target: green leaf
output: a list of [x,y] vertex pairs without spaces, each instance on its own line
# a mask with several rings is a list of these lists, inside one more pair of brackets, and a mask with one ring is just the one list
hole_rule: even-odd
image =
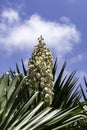
[[27,71],[24,64],[23,60],[21,59],[23,71],[25,76],[27,75]]
[[43,102],[41,102],[35,109],[30,112],[30,114],[29,114],[25,117],[26,118],[22,120],[21,123],[19,123],[17,127],[14,128],[14,130],[18,130],[22,128],[20,127],[23,127],[34,115],[41,107],[43,104]]

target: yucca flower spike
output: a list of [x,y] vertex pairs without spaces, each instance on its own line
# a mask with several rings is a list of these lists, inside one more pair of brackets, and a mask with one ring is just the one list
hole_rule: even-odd
[[53,63],[53,59],[52,54],[50,50],[46,48],[46,42],[45,44],[43,37],[42,39],[42,35],[39,39],[38,37],[38,43],[36,47],[35,45],[35,48],[32,54],[32,56],[29,60],[28,66],[29,76],[29,83],[31,87],[30,89],[32,89],[29,91],[37,91],[39,90],[41,94],[40,96],[42,96],[39,98],[45,102],[45,106],[50,106],[52,104],[53,92],[53,75],[52,73],[54,64]]

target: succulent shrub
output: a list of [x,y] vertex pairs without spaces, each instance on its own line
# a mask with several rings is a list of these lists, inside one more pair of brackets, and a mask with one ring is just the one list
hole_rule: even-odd
[[50,50],[46,48],[46,44],[42,38],[41,36],[38,40],[39,41],[32,54],[31,58],[29,59],[28,68],[29,74],[28,79],[29,77],[29,83],[31,87],[30,88],[31,93],[33,91],[37,91],[39,90],[40,92],[40,96],[39,94],[40,99],[45,101],[45,106],[50,106],[52,104],[53,90],[53,75],[52,73],[54,64],[53,63],[53,59],[52,54]]

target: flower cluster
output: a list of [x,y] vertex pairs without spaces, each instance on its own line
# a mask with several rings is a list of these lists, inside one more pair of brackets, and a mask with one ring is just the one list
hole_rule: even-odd
[[44,42],[42,38],[41,39],[40,37],[39,42],[37,46],[35,46],[34,52],[33,50],[32,56],[29,60],[28,66],[29,74],[29,83],[31,86],[31,92],[33,88],[34,92],[35,91],[39,90],[41,94],[41,95],[40,99],[45,101],[45,105],[48,106],[50,106],[52,102],[53,92],[53,73],[52,75],[53,67],[53,61],[52,54],[50,50],[46,48],[46,44]]

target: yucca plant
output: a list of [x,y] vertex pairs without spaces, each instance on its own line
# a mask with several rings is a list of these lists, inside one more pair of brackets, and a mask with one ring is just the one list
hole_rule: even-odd
[[3,75],[0,79],[0,130],[48,130],[46,129],[53,130],[72,130],[72,125],[81,120],[86,119],[87,117],[84,111],[82,104],[80,105],[79,101],[81,94],[76,87],[77,81],[75,77],[75,72],[72,72],[68,77],[68,79],[66,75],[63,79],[63,75],[66,63],[65,62],[59,74],[57,79],[54,84],[55,75],[57,66],[57,59],[53,64],[52,54],[49,49],[46,48],[46,45],[43,40],[40,36],[39,42],[35,49],[34,50],[30,59],[29,60],[28,69],[26,69],[22,59],[23,74],[21,73],[19,68],[17,64],[16,65],[17,72],[16,70],[15,72],[10,69],[10,71]]
[[[86,91],[87,87],[87,81],[85,77],[84,78],[84,82],[85,86],[83,87],[80,83],[79,87],[80,85],[82,96],[82,100],[83,100],[80,104],[81,108],[82,106],[84,110],[84,115],[87,116],[87,94],[86,96],[87,90]],[[77,123],[73,126],[76,128],[80,130],[86,130],[87,128],[87,118],[86,118],[84,119],[83,119],[79,121],[77,121]]]
[[51,107],[47,107],[42,110],[43,109],[41,109],[44,103],[45,102],[41,101],[37,102],[36,106],[34,105],[34,101],[37,99],[39,92],[36,92],[29,98],[28,99],[21,102],[20,93],[26,86],[26,81],[27,77],[24,77],[19,74],[14,76],[13,80],[10,80],[10,75],[9,73],[5,73],[0,79],[0,117],[0,129],[3,130],[40,130],[44,130],[48,128],[49,130],[52,129],[58,129],[62,128],[63,129],[67,128],[67,125],[71,124],[71,123],[76,121],[74,120],[78,120],[83,118],[83,115],[80,114],[80,110],[81,111],[79,106],[76,107],[63,110],[61,109],[55,109]]
[[[43,39],[44,38],[40,37],[39,40],[38,44],[35,48],[30,59],[29,58],[28,69],[26,69],[24,65],[23,60],[22,61],[23,70],[24,74],[22,75],[27,75],[28,77],[28,81],[30,86],[29,89],[31,91],[37,91],[37,90],[41,92],[40,98],[46,102],[48,106],[51,106],[55,108],[67,108],[71,106],[76,106],[81,97],[81,92],[78,85],[78,78],[75,77],[75,73],[77,72],[73,71],[68,77],[67,74],[64,78],[64,71],[66,66],[66,62],[65,62],[60,71],[60,72],[57,77],[55,82],[54,83],[57,67],[57,58],[53,64],[53,59],[52,54],[50,50],[46,48],[46,44]],[[16,65],[17,73],[21,73],[19,68],[17,64]],[[49,99],[45,100],[45,96],[48,95],[47,98]],[[35,88],[32,87],[33,83],[35,87]],[[12,74],[13,76],[13,73]]]
[[71,106],[76,106],[81,97],[81,93],[79,89],[79,86],[77,86],[78,80],[75,76],[75,73],[77,72],[73,71],[69,76],[66,75],[65,77],[63,76],[66,64],[66,62],[65,62],[60,72],[54,85],[54,96],[52,104],[53,107],[58,108],[67,108]]
[[87,99],[87,95],[86,97],[87,89],[87,82],[85,76],[84,78],[85,88],[84,86],[85,90],[85,92],[82,85],[80,84],[81,91],[82,93],[83,99],[86,103]]

